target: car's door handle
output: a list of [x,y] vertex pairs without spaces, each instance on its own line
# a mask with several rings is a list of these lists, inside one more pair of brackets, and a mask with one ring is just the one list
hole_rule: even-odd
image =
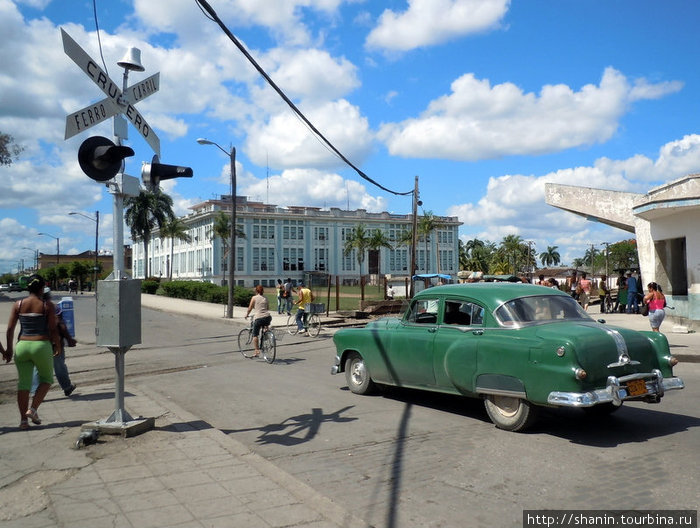
[[481,329],[477,330],[473,330],[473,335],[483,335],[484,331]]
[[436,327],[432,327],[427,330],[431,333],[433,333],[437,331],[437,328]]

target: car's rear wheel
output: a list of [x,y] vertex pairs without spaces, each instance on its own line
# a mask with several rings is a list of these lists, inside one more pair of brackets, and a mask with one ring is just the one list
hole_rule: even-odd
[[356,394],[368,394],[374,391],[375,387],[368,370],[362,357],[357,353],[351,353],[347,358],[345,362],[345,373],[348,386],[351,391]]
[[484,401],[486,410],[492,422],[499,428],[510,431],[521,431],[533,424],[537,416],[537,407],[533,404],[521,398],[497,395],[487,395]]

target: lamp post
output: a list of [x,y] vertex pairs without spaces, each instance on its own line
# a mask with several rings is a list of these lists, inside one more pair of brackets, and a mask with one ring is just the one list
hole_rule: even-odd
[[235,164],[236,150],[233,146],[230,151],[227,151],[218,144],[203,138],[198,138],[197,142],[202,145],[213,145],[230,157],[231,201],[231,218],[230,241],[230,246],[228,262],[229,274],[229,288],[228,293],[227,318],[233,318],[234,277],[235,253],[236,219],[236,173]]
[[33,264],[34,270],[35,274],[38,269],[38,260],[39,250],[37,249],[26,247],[21,248],[27,250],[32,251],[33,255]]
[[95,211],[95,219],[82,213],[76,212],[70,212],[69,215],[76,215],[81,216],[96,223],[95,236],[95,253],[94,257],[93,280],[93,285],[95,293],[97,292],[97,273],[99,268],[98,263],[99,232],[99,211]]
[[40,236],[41,235],[50,237],[55,239],[56,241],[56,264],[58,267],[59,263],[60,247],[60,243],[59,238],[50,234],[42,232],[41,232],[36,235]]

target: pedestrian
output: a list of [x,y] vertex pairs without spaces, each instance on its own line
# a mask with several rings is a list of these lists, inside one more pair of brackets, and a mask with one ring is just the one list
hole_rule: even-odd
[[[52,302],[43,299],[45,284],[43,277],[35,274],[28,278],[27,286],[29,296],[16,302],[11,311],[6,334],[7,349],[3,356],[6,362],[12,359],[14,334],[18,320],[21,330],[14,352],[14,359],[18,374],[18,386],[17,399],[21,420],[19,429],[29,429],[28,419],[35,424],[41,423],[37,410],[47,394],[53,380],[53,371],[52,358],[54,351],[60,350],[60,344],[56,322],[55,307]],[[31,387],[33,369],[36,365],[39,373],[40,383],[29,407],[29,395]]]
[[652,331],[656,332],[660,332],[660,327],[665,317],[665,311],[664,309],[666,305],[665,295],[663,294],[662,289],[657,283],[652,282],[647,285],[648,292],[643,299],[643,303],[648,305],[649,309],[648,316]]
[[592,284],[591,280],[587,279],[587,272],[582,272],[578,287],[579,295],[579,301],[583,309],[587,311],[590,301],[590,297]]
[[386,295],[388,300],[393,300],[394,298],[395,293],[392,285],[389,285],[387,289],[387,291]]
[[639,313],[639,299],[638,295],[640,292],[639,283],[635,275],[628,271],[626,275],[628,295],[628,300],[626,312],[629,313]]
[[291,315],[291,310],[293,303],[293,296],[294,290],[291,278],[287,278],[284,284],[284,296],[286,303],[286,312],[288,316]]
[[618,278],[616,280],[616,285],[618,292],[618,293],[613,310],[614,313],[618,313],[620,305],[619,293],[621,290],[621,286],[623,282],[625,282],[624,272],[620,269]]
[[606,313],[606,300],[610,294],[609,289],[607,285],[607,277],[604,273],[601,277],[598,288],[598,294],[600,301],[600,313]]
[[628,301],[628,296],[627,281],[625,277],[622,277],[622,279],[619,283],[618,290],[618,305],[619,313],[625,313]]
[[[57,354],[54,350],[53,361],[53,368],[55,376],[61,388],[64,392],[65,396],[70,396],[76,388],[76,385],[71,382],[69,373],[65,361],[65,347],[75,347],[77,342],[70,333],[63,318],[61,305],[56,303],[56,324],[61,346]],[[35,394],[40,382],[38,370],[34,367],[32,387],[30,394]],[[51,291],[48,287],[44,287],[44,300],[51,301]]]
[[303,282],[300,282],[297,290],[298,296],[298,300],[294,303],[298,305],[298,310],[296,316],[296,322],[300,334],[306,332],[307,318],[307,314],[310,307],[309,305],[313,302],[314,296],[311,290],[305,286]]
[[259,340],[259,334],[261,328],[269,326],[272,320],[271,314],[269,312],[269,304],[267,298],[263,295],[264,289],[262,285],[256,285],[255,290],[256,294],[251,299],[246,315],[247,318],[252,310],[254,311],[253,328],[253,341],[255,352],[251,357],[260,357]]
[[552,277],[550,277],[547,281],[546,285],[554,289],[559,289],[559,287],[558,283],[556,279]]
[[567,277],[566,282],[567,289],[570,293],[570,294],[574,299],[578,300],[578,291],[577,293],[578,283],[577,272],[575,269],[571,274],[571,275]]
[[278,314],[282,314],[283,309],[286,305],[284,294],[285,290],[284,285],[281,280],[282,279],[277,279],[277,283],[276,287],[277,293],[277,308]]
[[540,274],[538,278],[539,279],[537,284],[543,286],[548,286],[548,282],[545,279],[545,278],[544,274]]

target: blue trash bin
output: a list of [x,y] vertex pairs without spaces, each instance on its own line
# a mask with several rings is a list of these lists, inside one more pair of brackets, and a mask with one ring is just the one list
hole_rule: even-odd
[[63,297],[59,303],[62,313],[62,317],[66,325],[68,331],[71,336],[75,339],[75,323],[74,312],[73,297]]

